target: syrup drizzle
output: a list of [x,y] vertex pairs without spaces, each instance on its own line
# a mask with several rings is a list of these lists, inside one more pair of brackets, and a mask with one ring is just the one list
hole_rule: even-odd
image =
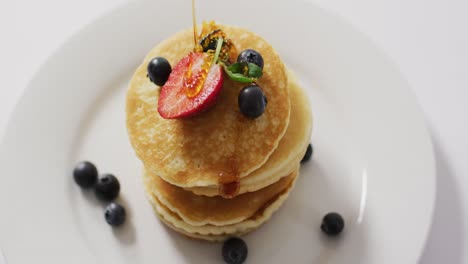
[[198,95],[201,91],[206,81],[209,70],[211,66],[212,56],[207,56],[204,60],[200,70],[194,74],[192,67],[193,65],[193,53],[191,53],[191,58],[187,69],[184,75],[183,81],[183,85],[185,93],[188,98],[192,98]]
[[[240,131],[239,122],[236,122],[236,135],[234,144],[235,148],[231,157],[226,160],[226,165],[227,171],[218,174],[218,178],[219,188],[218,193],[224,198],[233,198],[239,193],[240,187],[240,179],[238,169],[238,163],[235,158],[237,153],[236,148],[239,138]],[[205,61],[200,72],[194,77],[191,70],[187,71],[184,76],[184,86],[187,87],[186,94],[189,98],[199,93],[204,82],[199,83],[199,79],[207,79],[205,78],[199,78],[207,75],[209,66]],[[196,19],[195,4],[195,0],[192,0],[192,20],[193,26],[194,52],[200,52],[204,50],[199,43],[197,33],[198,33]],[[238,121],[243,117],[238,115]],[[192,65],[188,68],[190,69]]]
[[196,0],[192,0],[192,17],[193,29],[194,47],[194,52],[197,52],[198,50],[198,46],[199,46],[198,42],[198,38],[197,33],[198,33],[196,19],[195,1]]
[[240,183],[238,175],[239,175],[238,171],[237,162],[235,159],[235,155],[236,151],[232,152],[232,156],[227,159],[225,165],[225,171],[218,174],[218,180],[219,188],[218,193],[224,198],[228,198],[228,199],[232,198],[238,194],[240,187]]
[[219,173],[218,182],[219,186],[218,193],[224,198],[230,199],[234,197],[239,194],[240,188],[240,180],[237,156],[237,145],[239,141],[241,127],[240,126],[243,117],[239,112],[237,118],[237,119],[234,131],[235,133],[234,150],[231,156],[226,161],[226,166],[225,164],[226,172]]

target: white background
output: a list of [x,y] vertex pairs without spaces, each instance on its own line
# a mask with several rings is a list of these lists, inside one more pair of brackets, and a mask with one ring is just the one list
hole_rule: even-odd
[[[309,0],[344,17],[378,44],[399,66],[402,72],[409,82],[426,118],[434,143],[438,168],[436,209],[428,242],[420,264],[468,264],[468,189],[468,1],[462,0]],[[34,73],[52,52],[70,36],[83,26],[107,11],[130,0],[82,0],[78,1],[62,0],[11,0],[7,2],[1,2],[0,11],[0,135],[6,125],[7,120],[22,90]],[[406,235],[401,234],[403,240]]]

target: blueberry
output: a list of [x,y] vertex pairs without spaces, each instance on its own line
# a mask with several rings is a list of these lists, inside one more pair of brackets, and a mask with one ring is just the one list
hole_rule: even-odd
[[108,224],[112,226],[117,226],[121,225],[125,222],[126,218],[126,212],[124,207],[117,203],[113,202],[109,204],[108,204],[105,209],[105,219]]
[[73,171],[73,176],[75,181],[80,187],[84,188],[88,188],[93,186],[96,182],[98,173],[97,169],[94,164],[88,161],[82,161],[76,165]]
[[264,61],[263,58],[260,53],[252,49],[247,49],[243,51],[238,55],[237,62],[247,62],[255,64],[261,68],[263,69],[264,65]]
[[154,83],[159,86],[163,86],[166,82],[168,79],[171,72],[172,71],[171,66],[167,59],[166,59],[162,57],[155,57],[148,63],[147,70],[148,76],[150,80]]
[[330,236],[336,236],[341,233],[344,228],[345,224],[343,219],[342,216],[337,213],[332,212],[325,215],[322,221],[321,228],[322,231],[326,234]]
[[253,119],[257,118],[263,114],[267,105],[267,99],[260,87],[256,85],[250,85],[243,88],[240,92],[238,98],[238,102],[240,110],[244,115],[248,117]]
[[310,160],[312,156],[313,152],[313,148],[311,144],[309,144],[307,148],[306,152],[302,160],[301,159],[301,163],[304,163]]
[[114,199],[118,196],[120,189],[120,184],[118,180],[114,175],[110,174],[103,174],[98,180],[95,186],[95,192],[96,196],[99,200],[106,201],[110,201]]
[[239,238],[233,237],[234,238],[230,238],[224,242],[222,249],[222,253],[224,261],[228,264],[239,264],[243,263],[246,259],[248,254],[248,249],[246,244],[243,240]]

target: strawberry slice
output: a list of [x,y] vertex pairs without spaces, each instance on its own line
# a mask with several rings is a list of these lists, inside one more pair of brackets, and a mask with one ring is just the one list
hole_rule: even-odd
[[158,102],[158,111],[161,116],[166,119],[174,119],[192,116],[202,112],[213,106],[217,98],[221,91],[223,83],[223,74],[222,67],[218,64],[212,65],[213,55],[206,53],[199,53],[191,52],[177,63],[173,69],[167,81],[161,90]]

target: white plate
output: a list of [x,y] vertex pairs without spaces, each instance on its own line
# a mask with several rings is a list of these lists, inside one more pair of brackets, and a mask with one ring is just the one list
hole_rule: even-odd
[[[315,117],[313,139],[315,150],[313,161],[303,166],[298,184],[287,202],[264,227],[246,237],[249,248],[248,263],[316,263],[403,264],[416,263],[421,253],[431,221],[435,188],[434,162],[430,140],[422,118],[406,82],[397,69],[373,43],[343,20],[311,4],[300,1],[256,1],[238,0],[227,5],[225,1],[198,1],[199,17],[247,27],[268,39],[298,76],[310,95]],[[167,229],[158,221],[144,195],[140,176],[141,166],[129,145],[124,120],[124,100],[126,85],[133,71],[151,47],[177,31],[190,26],[190,1],[151,1],[133,2],[100,18],[70,39],[43,66],[27,88],[12,117],[1,148],[0,216],[0,245],[11,263],[221,263],[220,245],[188,240]],[[129,212],[129,219],[124,228],[112,230],[104,221],[102,207],[90,193],[83,192],[72,182],[71,171],[74,163],[86,158],[96,163],[101,172],[112,172],[118,176],[122,185],[121,199]],[[346,219],[346,230],[339,239],[329,239],[321,234],[319,228],[322,216],[329,211],[339,211]]]

